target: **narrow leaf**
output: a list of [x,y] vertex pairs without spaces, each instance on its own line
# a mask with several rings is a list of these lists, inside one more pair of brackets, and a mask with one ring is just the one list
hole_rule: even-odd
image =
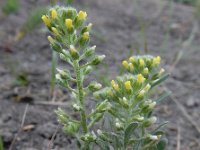
[[124,141],[124,145],[127,145],[129,141],[131,135],[138,126],[138,123],[134,122],[130,124],[129,125],[125,130]]
[[160,78],[156,80],[151,83],[151,88],[157,85],[166,80],[169,76],[169,74],[166,74],[164,75]]
[[166,98],[171,95],[171,91],[167,91],[163,92],[161,96],[157,99],[155,100],[157,104],[161,103],[161,101],[162,101]]

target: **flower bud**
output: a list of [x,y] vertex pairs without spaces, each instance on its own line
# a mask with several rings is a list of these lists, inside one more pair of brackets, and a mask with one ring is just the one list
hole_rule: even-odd
[[133,56],[129,58],[129,60],[132,64],[133,63],[135,62],[135,58]]
[[86,49],[85,54],[86,57],[89,57],[93,55],[95,51],[96,47],[97,46],[92,46],[94,47],[89,47],[91,48]]
[[129,67],[129,65],[127,61],[125,59],[122,63],[123,67],[126,69],[130,68]]
[[134,69],[134,67],[132,63],[127,64],[129,65],[128,68],[130,72],[131,70],[131,73]]
[[66,79],[70,79],[71,77],[70,72],[69,71],[65,71],[57,68],[57,70],[60,76],[60,78],[65,80]]
[[54,44],[55,40],[50,36],[47,37],[47,38],[50,43],[53,44]]
[[51,22],[48,16],[44,15],[43,14],[42,19],[43,21],[46,26],[49,27],[51,26]]
[[71,29],[73,27],[73,23],[71,19],[66,19],[65,21],[65,25],[67,29]]
[[161,59],[160,56],[155,57],[153,59],[152,66],[156,66],[160,64]]
[[88,133],[80,138],[83,140],[84,141],[91,142],[95,141],[97,137],[93,131],[92,133]]
[[87,16],[87,13],[83,11],[79,11],[78,16],[78,20],[85,20]]
[[137,100],[142,100],[144,97],[146,93],[145,90],[141,90],[136,97]]
[[150,111],[154,109],[156,105],[156,104],[155,100],[154,102],[150,103],[148,107],[148,111]]
[[51,9],[51,16],[54,20],[57,16],[57,12],[54,8],[52,11]]
[[62,18],[64,21],[67,17],[68,18],[73,20],[77,15],[77,13],[76,9],[75,9],[71,7],[67,7],[67,9],[64,9],[62,12]]
[[112,79],[111,84],[112,86],[115,91],[119,91],[119,85],[113,80]]
[[53,32],[57,37],[59,34],[58,30],[54,27],[51,28]]
[[51,36],[48,36],[48,39],[50,43],[53,50],[59,53],[63,52],[62,51],[62,48],[60,44],[54,40]]
[[128,108],[129,107],[128,100],[127,101],[126,97],[122,97],[124,98],[120,99],[120,102],[123,107]]
[[138,74],[137,77],[137,81],[139,84],[143,84],[146,79],[144,78],[142,74]]
[[147,137],[149,140],[154,141],[158,141],[161,137],[161,135],[152,135],[148,134]]
[[105,55],[97,55],[99,56],[95,56],[94,59],[89,63],[92,65],[97,65],[102,62],[105,57]]
[[72,106],[75,111],[80,111],[81,110],[81,106],[77,104],[73,104]]
[[79,42],[81,46],[86,46],[84,45],[88,44],[90,37],[90,36],[89,32],[85,32],[81,35],[83,36],[81,37]]
[[166,71],[162,68],[159,72],[158,74],[159,78],[162,74],[163,76],[163,73]]
[[86,32],[90,31],[92,27],[92,23],[89,23],[88,26],[86,26],[81,30],[81,34],[84,34],[82,33]]
[[131,82],[130,81],[126,81],[124,84],[127,91],[130,91],[132,87],[131,84]]
[[144,67],[145,63],[143,59],[141,58],[139,58],[139,65],[140,67]]
[[94,82],[90,83],[90,85],[88,86],[89,90],[92,90],[90,91],[94,92],[101,89],[102,85],[101,84],[96,82]]
[[144,76],[148,76],[149,73],[149,69],[148,68],[144,68],[143,73]]
[[157,118],[156,117],[152,117],[148,119],[143,122],[143,125],[146,127],[148,127],[155,123],[157,120]]
[[116,119],[115,125],[118,130],[122,130],[123,128],[123,124],[118,120],[120,119]]
[[68,123],[69,117],[65,111],[60,108],[58,108],[55,112],[58,118],[58,121],[63,124],[64,124]]
[[137,116],[134,116],[132,120],[135,121],[136,121],[140,122],[144,120],[144,117],[139,115],[135,115]]
[[73,45],[70,45],[70,54],[73,59],[78,59],[79,57],[79,53],[78,52]]
[[87,75],[91,73],[93,68],[91,66],[87,66],[84,70],[83,73],[84,71],[84,75]]
[[147,84],[144,89],[145,92],[148,92],[150,90],[151,86],[150,84]]

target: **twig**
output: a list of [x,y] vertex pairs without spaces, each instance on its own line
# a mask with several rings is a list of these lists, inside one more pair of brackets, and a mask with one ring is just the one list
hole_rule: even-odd
[[59,129],[59,125],[58,125],[50,141],[49,140],[48,150],[51,150],[53,142],[57,133]]
[[173,71],[176,65],[177,65],[184,53],[192,43],[192,42],[196,36],[197,32],[199,28],[198,26],[198,22],[196,20],[193,25],[193,26],[192,30],[188,39],[183,42],[179,51],[178,52],[176,60],[175,60],[171,66],[172,67],[168,70],[171,72]]
[[20,134],[24,125],[25,120],[27,112],[29,105],[30,104],[27,104],[23,115],[20,127],[18,130],[18,131],[15,136],[13,140],[12,141],[11,146],[10,144],[9,150],[12,150],[15,143],[19,134]]
[[177,137],[177,145],[176,150],[180,150],[180,144],[181,146],[180,142],[180,138],[181,130],[179,122],[178,124]]
[[56,102],[51,102],[41,101],[37,101],[39,102],[34,102],[34,104],[39,105],[46,105],[59,106],[69,106],[69,104],[68,103]]

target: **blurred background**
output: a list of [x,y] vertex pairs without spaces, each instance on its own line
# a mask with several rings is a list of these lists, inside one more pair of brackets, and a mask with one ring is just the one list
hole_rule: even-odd
[[[74,0],[72,5],[87,11],[89,20],[94,25],[91,44],[97,45],[97,53],[106,55],[105,61],[90,78],[98,80],[104,85],[109,84],[110,80],[121,72],[121,61],[133,55],[141,55],[145,54],[160,55],[162,59],[162,65],[171,75],[169,79],[158,89],[158,93],[166,93],[162,96],[168,96],[164,102],[156,108],[156,115],[163,121],[168,120],[169,122],[166,128],[166,134],[169,141],[168,150],[200,150],[200,77],[200,32],[199,28],[200,12],[200,0]],[[56,133],[55,139],[52,145],[54,149],[59,150],[74,149],[71,146],[72,138],[62,133],[61,129],[58,125],[54,110],[58,107],[69,107],[69,93],[64,89],[55,85],[54,73],[55,66],[64,66],[64,63],[57,61],[56,56],[51,50],[47,41],[48,32],[41,23],[41,15],[44,14],[54,1],[46,0],[1,0],[0,3],[0,145],[3,143],[5,150],[46,150],[53,135]],[[66,5],[71,0],[61,0],[56,3]]]

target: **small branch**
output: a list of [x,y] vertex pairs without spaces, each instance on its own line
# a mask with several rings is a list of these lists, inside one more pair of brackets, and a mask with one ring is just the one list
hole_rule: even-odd
[[51,150],[52,149],[52,145],[56,135],[59,129],[59,125],[58,125],[50,141],[48,146],[48,150]]
[[30,104],[27,104],[23,115],[20,127],[13,140],[12,141],[11,146],[10,144],[9,150],[12,150],[15,143],[19,134],[20,134],[24,125],[25,120],[27,112],[29,105]]
[[180,137],[181,137],[180,134],[181,133],[180,124],[178,123],[177,137],[177,145],[176,150],[180,150],[180,144],[181,146]]

